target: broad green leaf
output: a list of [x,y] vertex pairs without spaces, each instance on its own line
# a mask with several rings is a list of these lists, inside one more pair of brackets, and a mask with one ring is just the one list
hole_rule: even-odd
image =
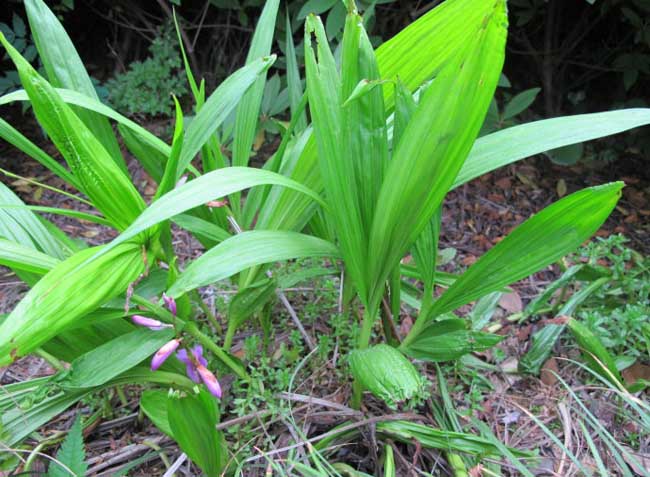
[[159,223],[210,201],[224,197],[234,192],[259,185],[274,184],[292,188],[310,196],[314,200],[322,204],[322,200],[317,194],[303,186],[281,175],[259,169],[240,167],[228,167],[208,173],[175,189],[164,195],[151,205],[134,221],[130,227],[126,230],[106,248],[110,249],[130,239],[151,227]]
[[[486,13],[492,11],[493,3],[482,0],[447,0],[397,34],[397,35],[379,47],[376,53],[381,78],[391,80],[399,77],[411,92],[420,87],[422,83],[430,79],[446,64],[461,51],[472,34],[471,29],[482,21]],[[294,192],[282,189],[274,188],[270,195],[275,199],[264,205],[260,215],[264,228],[279,229],[301,230],[308,222],[315,209],[312,203]],[[318,168],[315,141],[313,137],[304,148],[298,161],[288,174],[295,180],[317,191],[322,190],[322,181]],[[390,84],[386,84],[383,89],[386,112],[392,112],[394,104],[394,87]],[[425,43],[428,48],[421,48]]]
[[96,309],[110,299],[125,291],[129,284],[135,280],[144,269],[142,252],[139,246],[132,244],[124,244],[103,255],[87,266],[79,266],[97,253],[98,248],[92,248],[81,251],[57,265],[32,288],[0,326],[0,366],[6,365],[19,357],[24,356],[64,330],[77,320]]
[[443,67],[424,94],[393,154],[385,176],[391,179],[382,183],[370,234],[368,255],[371,311],[378,307],[386,278],[434,215],[466,158],[480,129],[497,84],[504,60],[507,21],[504,1],[490,2],[490,9],[471,25],[467,44],[459,50],[455,59]]
[[[24,2],[33,39],[50,83],[55,87],[68,89],[76,91],[95,100],[99,101],[97,93],[75,48],[60,22],[55,15],[42,0],[26,0]],[[124,174],[128,172],[117,141],[108,120],[92,112],[75,108],[74,112],[85,125],[99,141]]]
[[102,145],[56,92],[6,40],[0,33],[0,40],[18,69],[22,84],[31,100],[34,112],[39,122],[67,161],[73,174],[78,180],[82,190],[99,210],[119,229],[125,229],[146,205],[129,179],[116,164]]
[[219,419],[218,401],[203,388],[199,394],[188,394],[184,396],[169,396],[167,403],[167,411],[169,426],[174,438],[181,448],[193,462],[197,465],[209,476],[220,476],[227,459],[227,455],[221,455],[224,451],[223,434],[215,429]]
[[615,134],[641,126],[650,124],[650,109],[640,108],[571,116],[548,119],[511,127],[480,138],[476,141],[470,154],[451,188],[457,187],[488,172],[527,157],[564,146],[583,142]]
[[59,263],[59,260],[29,247],[24,246],[12,241],[7,240],[0,238],[0,264],[10,268],[24,271],[43,275]]
[[434,303],[428,318],[450,311],[529,275],[554,262],[573,250],[598,230],[620,198],[623,183],[617,182],[599,186],[587,188],[570,195],[551,205],[527,220],[485,254],[474,264]]
[[83,477],[86,473],[88,466],[85,461],[85,452],[83,438],[83,428],[81,420],[81,414],[78,414],[74,422],[56,455],[55,459],[51,461],[48,470],[47,477],[70,477],[70,471],[73,471],[75,477]]
[[169,290],[168,295],[176,297],[187,291],[224,279],[253,266],[278,261],[309,257],[338,257],[339,253],[335,245],[321,239],[293,232],[279,231],[250,231],[238,234],[222,242],[191,263]]
[[[394,37],[382,44],[377,51],[377,57],[382,78],[392,79],[397,75],[410,91],[414,91],[426,81],[431,79],[450,59],[454,58],[475,32],[471,31],[475,25],[481,25],[487,15],[491,15],[495,7],[499,8],[499,2],[479,0],[447,0],[402,30]],[[385,85],[384,94],[387,105],[393,105],[394,91],[392,85]],[[422,45],[426,45],[426,53],[421,49]],[[503,22],[508,21],[502,17]]]
[[176,178],[180,177],[195,156],[223,122],[239,103],[242,97],[255,82],[259,76],[267,71],[276,59],[275,54],[255,60],[238,70],[221,83],[217,89],[211,94],[188,126],[183,147],[180,155]]
[[167,410],[168,390],[147,390],[142,393],[140,400],[140,408],[160,431],[173,438],[167,414]]
[[265,277],[259,281],[252,284],[240,290],[234,295],[229,303],[227,316],[229,324],[234,323],[233,327],[239,327],[244,321],[257,312],[271,300],[275,295],[277,284],[273,279]]
[[350,369],[353,376],[363,387],[382,400],[391,408],[420,394],[426,386],[426,382],[408,359],[397,349],[385,344],[380,344],[366,349],[358,349],[351,352],[349,359]]
[[519,114],[528,108],[533,103],[541,89],[539,88],[533,88],[524,91],[514,96],[504,108],[503,119],[506,120],[511,118]]
[[484,351],[499,343],[504,337],[496,335],[468,329],[468,321],[461,319],[447,319],[429,324],[419,335],[407,345],[401,348],[406,354],[416,359],[433,362],[449,361],[457,359],[468,353]]
[[543,365],[547,360],[551,354],[554,346],[558,339],[565,329],[565,325],[561,324],[548,324],[533,334],[531,338],[531,345],[525,355],[520,358],[518,365],[518,371],[521,373],[538,375]]
[[309,0],[303,4],[300,10],[297,15],[297,20],[302,20],[306,18],[309,14],[315,14],[317,15],[327,11],[331,8],[336,4],[338,0]]
[[173,337],[174,333],[173,329],[166,329],[155,331],[144,328],[139,328],[131,332],[109,341],[74,360],[71,365],[68,375],[59,384],[66,388],[88,388],[102,385],[118,375],[139,364],[153,354]]

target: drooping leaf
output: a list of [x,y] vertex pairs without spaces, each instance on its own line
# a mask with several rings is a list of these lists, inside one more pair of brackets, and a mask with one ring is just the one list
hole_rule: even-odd
[[81,251],[57,265],[32,288],[0,326],[0,366],[5,365],[17,358],[26,355],[64,330],[78,319],[86,315],[125,290],[129,284],[135,280],[144,268],[142,252],[139,246],[132,244],[124,244],[101,256],[87,266],[79,266],[99,251],[97,247]]
[[59,263],[59,260],[29,247],[24,246],[12,241],[6,240],[0,238],[0,264],[13,269],[43,275]]
[[530,218],[518,227],[471,266],[434,304],[429,317],[447,312],[527,276],[552,263],[576,248],[585,240],[595,233],[614,207],[620,196],[623,183],[617,182],[609,184],[587,188],[570,195],[551,205]]
[[250,231],[235,235],[216,246],[191,263],[169,290],[168,295],[176,297],[190,290],[224,279],[250,267],[271,262],[307,257],[337,257],[339,253],[337,248],[331,243],[318,238],[294,232],[276,231]]

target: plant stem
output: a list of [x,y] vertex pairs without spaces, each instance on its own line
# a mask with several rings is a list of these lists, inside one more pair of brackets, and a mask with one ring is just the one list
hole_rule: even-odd
[[61,361],[41,348],[39,348],[36,352],[37,356],[38,355],[50,364],[54,368],[58,371],[65,371],[65,367]]
[[195,298],[199,305],[199,306],[215,329],[218,334],[223,334],[223,328],[210,309],[200,296],[198,292],[194,289]]
[[185,331],[193,336],[204,346],[208,349],[241,378],[247,381],[250,381],[250,377],[244,368],[231,358],[229,354],[222,348],[213,342],[211,338],[200,331],[194,323],[188,322],[185,326]]
[[364,349],[368,348],[370,340],[372,329],[375,321],[376,313],[371,312],[366,308],[364,311],[362,319],[362,324],[357,346],[358,349]]

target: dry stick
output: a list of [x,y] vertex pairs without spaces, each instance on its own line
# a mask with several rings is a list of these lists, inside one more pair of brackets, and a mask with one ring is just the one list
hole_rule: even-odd
[[[283,291],[278,289],[276,293],[281,302],[288,312],[295,325],[298,329],[310,350],[311,351],[315,350],[315,345],[303,326],[295,311],[284,294]],[[232,215],[228,215],[228,220],[237,234],[242,233],[242,229]],[[272,275],[270,270],[266,270],[266,274],[270,279]]]
[[[88,463],[91,464],[97,463],[98,464],[88,470],[87,474],[91,475],[109,467],[115,464],[121,463],[143,452],[149,451],[153,450],[150,445],[140,444],[132,444],[121,449],[121,452],[116,453],[113,451],[102,454],[99,456],[89,459]],[[159,444],[163,444],[172,440],[164,436],[160,436],[147,441]],[[104,460],[107,456],[108,458]]]
[[170,477],[174,475],[174,474],[187,459],[187,455],[184,453],[182,453],[163,475],[163,477]]

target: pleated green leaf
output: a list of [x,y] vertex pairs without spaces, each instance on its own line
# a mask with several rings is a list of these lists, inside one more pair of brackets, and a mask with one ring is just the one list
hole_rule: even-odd
[[19,197],[0,181],[0,204],[8,207],[0,209],[0,236],[23,246],[42,252],[48,256],[61,259],[65,256],[63,248],[58,240],[47,228],[45,222],[28,209]]
[[250,231],[235,235],[219,244],[205,253],[199,258],[191,263],[169,290],[168,294],[175,297],[179,296],[185,292],[224,279],[253,266],[278,261],[309,257],[329,257],[336,258],[339,254],[338,249],[331,243],[318,238],[294,232],[280,231]]
[[0,41],[4,46],[17,68],[23,85],[30,99],[35,114],[40,124],[50,137],[65,158],[73,174],[78,180],[82,190],[94,204],[116,228],[124,230],[144,208],[144,202],[131,182],[92,133],[61,98],[52,86],[38,74],[20,54],[0,34]]
[[508,128],[480,138],[476,141],[470,154],[451,187],[454,188],[486,173],[530,156],[561,147],[615,134],[641,126],[650,124],[650,109],[638,108],[598,113],[561,117],[537,121]]
[[351,373],[359,383],[377,397],[385,401],[390,407],[394,407],[398,404],[412,398],[422,392],[426,383],[411,362],[397,349],[385,344],[380,344],[369,348],[354,350],[350,355],[349,360]]
[[194,463],[200,467],[207,476],[219,476],[227,459],[227,455],[222,455],[225,450],[222,433],[216,430],[219,417],[217,400],[203,389],[197,394],[188,394],[184,396],[170,396],[167,401],[167,411],[169,426],[174,438],[181,448]]
[[0,264],[12,269],[44,275],[57,264],[59,260],[29,247],[24,246],[12,241],[7,240],[0,238]]
[[258,169],[243,167],[228,167],[208,173],[175,189],[164,195],[151,205],[134,221],[132,225],[110,244],[106,249],[111,249],[155,225],[212,200],[224,197],[234,192],[259,185],[274,184],[292,188],[310,196],[311,200],[321,203],[323,202],[317,194],[303,186],[279,174]]
[[[56,16],[42,0],[24,0],[25,7],[33,39],[46,72],[49,82],[55,87],[73,90],[98,101],[98,96],[90,78],[73,44]],[[90,111],[75,108],[74,112],[102,145],[121,170],[126,174],[127,170],[117,141],[108,120]]]
[[403,352],[413,358],[433,362],[440,362],[454,360],[472,352],[484,351],[498,344],[503,338],[502,336],[470,330],[467,321],[462,319],[446,319],[432,323],[426,328],[407,346],[402,347]]
[[[242,97],[237,109],[232,150],[232,166],[247,166],[253,142],[257,131],[257,127],[264,88],[266,81],[266,69],[259,75],[253,84]],[[270,54],[274,33],[279,4],[279,0],[269,0],[265,3],[252,39],[246,60],[247,66],[259,58]]]
[[390,179],[382,183],[371,231],[368,254],[371,310],[377,309],[383,290],[383,284],[389,274],[422,231],[438,208],[466,158],[479,131],[496,87],[504,60],[507,29],[505,1],[490,2],[490,9],[473,23],[469,24],[470,32],[465,46],[459,49],[456,58],[443,67],[424,94],[395,150],[386,174]]
[[6,365],[15,359],[29,353],[58,334],[79,319],[126,290],[127,286],[137,278],[144,269],[144,265],[141,248],[133,244],[124,244],[103,255],[87,266],[79,266],[99,251],[97,247],[81,251],[56,266],[32,288],[0,326],[0,366]]
[[572,194],[549,206],[524,222],[477,261],[434,303],[428,318],[445,313],[523,278],[549,265],[575,249],[583,242],[596,232],[611,212],[620,197],[623,183],[615,182],[609,184],[587,188]]

